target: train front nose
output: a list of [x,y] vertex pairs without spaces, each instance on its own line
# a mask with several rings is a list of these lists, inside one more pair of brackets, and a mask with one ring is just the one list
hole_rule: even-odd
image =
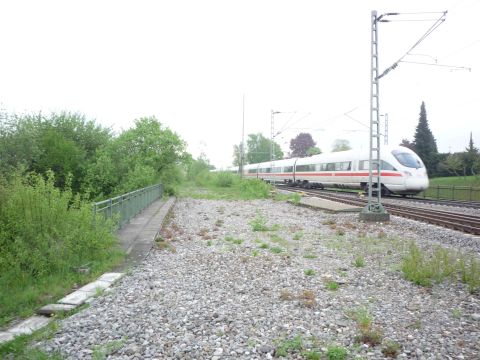
[[426,172],[425,169],[418,169],[413,171],[412,171],[406,176],[405,181],[406,189],[412,191],[419,192],[423,191],[427,189],[429,185],[429,180]]

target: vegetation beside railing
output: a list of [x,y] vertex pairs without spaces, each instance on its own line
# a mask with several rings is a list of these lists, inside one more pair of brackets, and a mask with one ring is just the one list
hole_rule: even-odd
[[9,182],[0,179],[0,327],[18,317],[26,317],[41,305],[58,300],[75,284],[83,283],[95,277],[119,261],[121,256],[114,233],[114,223],[110,220],[105,220],[103,216],[94,215],[92,223],[92,210],[91,203],[82,199],[79,195],[74,195],[67,179],[63,190],[56,187],[53,173],[49,171],[45,180],[41,175],[33,174],[26,176],[14,175]]
[[93,215],[99,215],[106,219],[113,220],[117,227],[120,228],[131,219],[155,201],[163,196],[163,184],[157,184],[130,192],[122,195],[99,202],[93,204]]
[[437,199],[454,200],[476,201],[480,201],[480,187],[465,186],[445,185],[430,185],[427,190],[419,194],[420,197]]

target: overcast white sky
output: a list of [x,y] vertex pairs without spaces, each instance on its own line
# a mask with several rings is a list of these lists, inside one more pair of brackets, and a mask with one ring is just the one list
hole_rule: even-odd
[[[194,157],[203,151],[215,166],[231,165],[233,145],[241,141],[242,97],[245,93],[245,134],[260,132],[270,137],[270,110],[285,112],[275,116],[275,130],[286,129],[275,138],[287,152],[290,139],[300,132],[310,132],[321,149],[327,153],[335,139],[347,139],[355,147],[368,146],[371,11],[386,12],[415,12],[448,10],[446,21],[419,46],[404,60],[468,67],[471,71],[404,63],[380,80],[380,112],[389,114],[389,144],[398,144],[403,137],[412,140],[418,120],[421,101],[425,101],[429,123],[441,152],[460,151],[467,146],[471,130],[476,146],[480,145],[480,0],[376,1],[371,0],[301,1],[222,0],[216,1],[43,1],[1,0],[0,8],[0,106],[10,112],[77,111],[116,131],[131,127],[135,118],[153,115],[183,138]],[[403,55],[434,22],[416,22],[379,23],[379,60],[381,72]],[[409,16],[409,19],[435,19],[437,14]],[[355,121],[343,114],[353,109],[349,114]]]

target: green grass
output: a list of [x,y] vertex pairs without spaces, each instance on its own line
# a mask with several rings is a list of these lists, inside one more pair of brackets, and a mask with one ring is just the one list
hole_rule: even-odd
[[259,212],[257,212],[256,216],[250,222],[251,227],[252,225],[252,231],[257,232],[265,232],[270,230],[270,229],[267,225],[267,219]]
[[[462,176],[458,177],[452,177],[432,178],[429,182],[429,188],[425,191],[425,196],[428,197],[444,199],[467,200],[480,201],[480,176],[469,176],[465,177]],[[424,192],[418,195],[420,196],[424,196]],[[455,190],[451,188],[455,186]],[[472,190],[469,188],[475,188]]]
[[268,249],[269,247],[270,246],[266,243],[261,243],[259,246],[259,248],[264,249]]
[[285,251],[282,248],[278,247],[271,247],[270,250],[272,253],[279,254]]
[[230,242],[234,244],[239,245],[243,243],[243,240],[234,238],[234,237],[228,235],[225,237],[225,241]]
[[213,173],[205,172],[196,177],[195,182],[186,182],[181,185],[178,192],[180,197],[189,197],[199,199],[232,200],[240,200],[263,199],[270,198],[273,190],[272,186],[258,179],[242,179],[238,176],[234,174],[226,172]]
[[279,341],[275,350],[275,356],[278,357],[286,357],[291,353],[299,352],[302,349],[303,345],[303,341],[301,336],[300,335],[296,335],[293,339],[287,339]]

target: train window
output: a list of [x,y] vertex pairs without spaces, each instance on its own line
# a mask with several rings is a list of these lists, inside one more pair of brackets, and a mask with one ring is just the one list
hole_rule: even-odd
[[381,162],[381,169],[384,170],[396,171],[396,168],[389,163],[383,160]]
[[257,173],[257,169],[249,169],[248,172],[249,174],[253,174]]
[[287,173],[292,173],[293,171],[293,166],[287,166],[285,167],[284,167],[283,171]]
[[272,173],[280,173],[281,171],[281,167],[276,167],[272,168]]
[[391,152],[397,160],[398,160],[401,165],[411,168],[420,168],[425,167],[419,158],[415,158],[412,154],[395,150]]
[[327,163],[326,166],[326,170],[329,171],[334,171],[335,169],[335,163]]
[[315,165],[297,165],[296,167],[296,171],[299,172],[304,172],[315,171]]
[[318,165],[320,166],[319,171],[326,171],[327,169],[327,164],[323,163]]
[[335,170],[340,171],[349,171],[351,167],[351,162],[338,162],[340,163],[335,163]]

